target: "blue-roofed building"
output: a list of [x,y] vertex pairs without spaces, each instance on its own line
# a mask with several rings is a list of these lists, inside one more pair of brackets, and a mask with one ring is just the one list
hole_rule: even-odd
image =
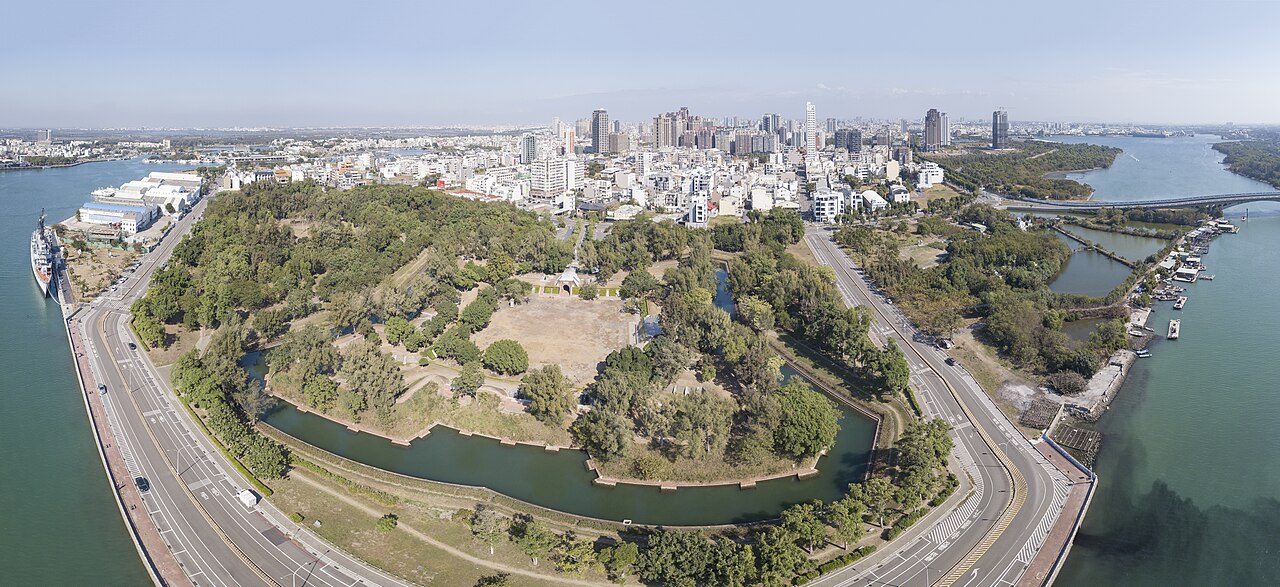
[[150,204],[128,205],[97,202],[87,202],[81,206],[78,212],[78,220],[82,223],[116,226],[124,235],[131,235],[146,229],[152,225],[160,215],[159,208]]

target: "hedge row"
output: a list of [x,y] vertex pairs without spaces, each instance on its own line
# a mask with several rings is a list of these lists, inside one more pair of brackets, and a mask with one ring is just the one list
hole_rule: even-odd
[[944,487],[939,492],[928,504],[932,507],[937,507],[946,501],[957,489],[959,484],[958,480],[954,474],[950,473],[947,476]]
[[917,509],[902,516],[889,528],[885,530],[883,536],[885,540],[892,540],[912,525],[918,521],[931,510],[927,507]]
[[831,572],[845,567],[872,554],[877,548],[873,545],[858,548],[820,565],[817,570],[812,571],[796,577],[793,581],[793,585],[803,585],[821,576]]

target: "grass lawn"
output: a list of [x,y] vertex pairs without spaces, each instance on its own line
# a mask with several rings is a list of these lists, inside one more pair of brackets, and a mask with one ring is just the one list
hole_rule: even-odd
[[[285,513],[299,513],[304,517],[303,524],[327,540],[368,563],[418,584],[470,586],[483,576],[495,574],[497,570],[456,556],[421,539],[400,527],[383,533],[374,527],[378,517],[319,488],[309,481],[291,479],[274,482],[275,494],[269,499]],[[487,547],[472,540],[469,529],[464,522],[466,510],[459,516],[457,507],[441,507],[414,501],[403,501],[391,509],[362,498],[350,497],[378,511],[393,509],[402,526],[409,527],[473,556],[499,564],[550,573],[555,572],[549,562],[536,569],[513,543],[504,540],[495,545],[495,554],[490,558]],[[524,576],[513,576],[516,585],[560,585],[551,575],[545,580]],[[309,479],[342,492],[336,485],[312,475]]]

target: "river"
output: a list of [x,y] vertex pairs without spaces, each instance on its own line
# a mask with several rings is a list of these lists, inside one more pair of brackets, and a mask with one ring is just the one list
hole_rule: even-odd
[[[1139,360],[1109,411],[1097,424],[1105,439],[1095,467],[1101,479],[1094,501],[1057,584],[1067,586],[1126,585],[1273,585],[1280,570],[1276,549],[1280,540],[1280,462],[1274,424],[1280,420],[1280,361],[1275,360],[1280,322],[1280,217],[1255,215],[1237,234],[1218,237],[1204,261],[1217,280],[1189,285],[1186,309],[1174,312],[1168,303],[1158,303],[1149,323],[1160,332],[1170,318],[1182,319],[1182,338],[1153,343],[1153,358]],[[1095,187],[1097,200],[1119,200],[1269,190],[1269,186],[1229,173],[1220,164],[1221,156],[1209,148],[1216,136],[1161,139],[1122,137],[1067,137],[1062,140],[1112,145],[1126,150],[1111,168],[1072,176]],[[1231,210],[1232,219],[1245,208],[1275,211],[1276,205],[1254,203]]]
[[8,585],[142,585],[150,582],[118,512],[96,450],[74,372],[58,305],[39,294],[29,264],[28,241],[42,206],[47,209],[50,223],[70,217],[96,187],[116,186],[152,172],[182,169],[176,166],[147,165],[137,160],[94,163],[67,168],[0,172],[0,204],[6,212],[0,219],[0,319],[6,330],[0,344],[0,445],[5,451],[0,467],[0,578]]

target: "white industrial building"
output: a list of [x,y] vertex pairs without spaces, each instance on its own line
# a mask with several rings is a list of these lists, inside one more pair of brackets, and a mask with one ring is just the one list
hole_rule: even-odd
[[83,223],[113,226],[118,226],[121,232],[126,235],[132,235],[151,226],[160,215],[159,207],[150,204],[130,205],[96,202],[86,202],[77,212],[78,220]]
[[874,211],[886,208],[888,204],[886,200],[879,194],[873,190],[867,190],[861,193],[862,205],[863,208],[870,211]]
[[945,176],[944,170],[938,165],[932,162],[925,162],[920,166],[917,184],[921,188],[928,188],[943,183]]

